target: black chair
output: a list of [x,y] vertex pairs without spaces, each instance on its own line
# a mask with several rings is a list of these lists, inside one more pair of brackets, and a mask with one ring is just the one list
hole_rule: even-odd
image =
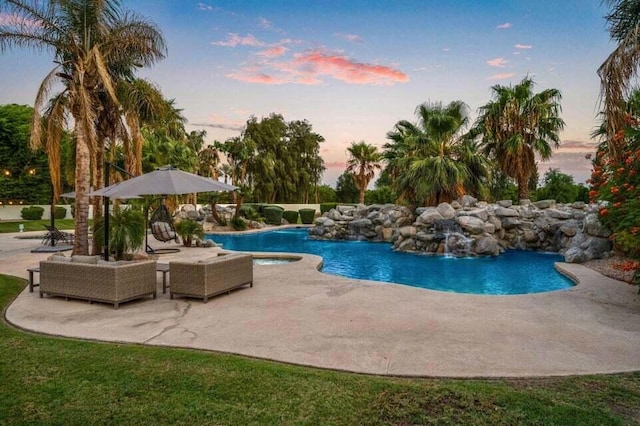
[[55,226],[44,225],[48,232],[44,237],[42,241],[42,245],[48,245],[55,246],[59,242],[63,242],[67,244],[73,245],[74,241],[74,234],[58,230]]

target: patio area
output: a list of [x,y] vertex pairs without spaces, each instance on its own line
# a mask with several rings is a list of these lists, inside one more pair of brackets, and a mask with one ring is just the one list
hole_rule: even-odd
[[[254,287],[240,289],[212,299],[206,304],[199,300],[178,298],[171,301],[162,291],[162,274],[157,275],[158,299],[143,299],[123,304],[117,311],[110,305],[49,297],[39,298],[37,288],[30,294],[27,287],[6,311],[6,319],[15,326],[40,333],[95,340],[193,348],[232,353],[296,364],[364,373],[388,375],[455,377],[529,377],[634,371],[640,370],[640,298],[635,287],[610,279],[579,265],[563,263],[562,268],[581,282],[571,290],[522,296],[487,296],[446,293],[332,276],[316,271],[322,259],[306,254],[302,260],[286,264],[254,266]],[[35,266],[51,254],[29,252],[40,240],[15,238],[16,234],[2,234],[0,238],[0,273],[28,278],[27,268]],[[179,253],[161,256],[159,262],[181,259],[191,260],[209,257],[218,249],[185,248]]]

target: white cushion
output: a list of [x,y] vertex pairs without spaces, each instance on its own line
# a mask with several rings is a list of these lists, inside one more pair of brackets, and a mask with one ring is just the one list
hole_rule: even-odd
[[176,238],[176,233],[172,230],[170,225],[166,222],[155,222],[151,225],[152,231],[158,238],[158,239],[168,241]]

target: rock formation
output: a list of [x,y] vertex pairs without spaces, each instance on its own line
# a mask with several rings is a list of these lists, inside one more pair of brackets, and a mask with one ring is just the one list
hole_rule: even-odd
[[421,207],[412,212],[408,207],[392,205],[348,206],[338,206],[316,219],[315,227],[309,230],[311,238],[334,240],[362,240],[392,242],[394,250],[446,254],[457,256],[497,255],[507,249],[517,249],[556,252],[565,255],[565,261],[578,263],[607,256],[611,249],[610,232],[598,221],[598,206],[577,202],[570,204],[558,204],[553,200],[543,200],[535,202],[524,200],[518,205],[513,205],[510,200],[500,201],[495,204],[480,202],[471,196],[464,196],[459,200],[434,207]]

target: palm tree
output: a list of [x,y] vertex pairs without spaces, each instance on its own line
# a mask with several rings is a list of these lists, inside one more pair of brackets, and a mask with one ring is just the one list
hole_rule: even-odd
[[359,191],[359,203],[364,205],[364,197],[366,189],[370,182],[373,178],[376,170],[381,170],[381,165],[382,157],[375,146],[368,144],[363,141],[358,142],[353,142],[347,149],[349,156],[347,163],[347,167],[346,171],[352,174]]
[[430,205],[452,200],[468,192],[478,195],[483,193],[488,171],[486,159],[479,153],[475,144],[463,139],[463,132],[469,120],[466,105],[460,101],[454,101],[445,106],[440,103],[426,103],[419,105],[416,109],[418,124],[403,120],[397,123],[393,131],[388,133],[386,137],[392,141],[386,144],[384,153],[393,187],[400,198],[412,204]]
[[557,89],[547,89],[539,93],[533,93],[534,81],[527,77],[515,86],[506,86],[496,85],[492,87],[493,100],[479,108],[479,116],[474,127],[469,133],[470,138],[480,137],[486,154],[493,157],[502,171],[517,182],[519,199],[527,199],[529,190],[528,185],[530,178],[537,169],[535,154],[539,155],[541,159],[546,160],[552,156],[552,149],[559,146],[559,131],[564,128],[564,122],[560,117],[561,108],[560,104],[561,94]]
[[[64,109],[73,117],[76,146],[76,162],[75,185],[76,194],[74,254],[88,254],[88,220],[91,152],[95,152],[98,143],[96,120],[102,108],[111,109],[106,103],[119,104],[114,83],[119,76],[117,72],[127,73],[135,66],[147,66],[164,57],[164,41],[160,32],[155,26],[133,13],[119,9],[121,3],[116,0],[80,0],[74,1],[52,0],[48,2],[21,0],[5,0],[0,6],[0,12],[11,16],[12,20],[0,28],[0,50],[16,47],[26,47],[40,50],[53,49],[55,66],[47,75],[41,85],[36,97],[31,142],[36,147],[42,143],[41,112],[48,98],[50,88],[58,81],[65,87],[53,109]],[[54,117],[62,117],[62,113],[55,113]],[[53,137],[57,133],[48,133],[47,137]]]
[[606,16],[609,32],[612,39],[619,44],[598,69],[598,74],[601,80],[601,94],[604,104],[605,127],[607,135],[608,150],[613,159],[620,160],[622,139],[615,136],[625,128],[624,118],[625,114],[625,99],[629,93],[633,77],[638,75],[638,68],[640,64],[640,6],[640,0],[606,0],[613,10]]

